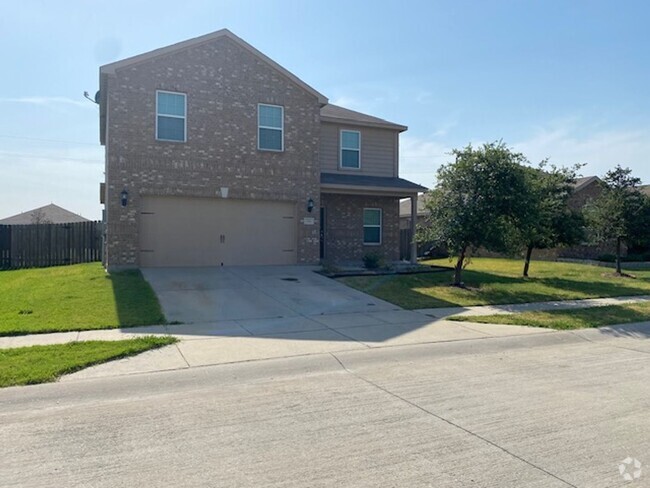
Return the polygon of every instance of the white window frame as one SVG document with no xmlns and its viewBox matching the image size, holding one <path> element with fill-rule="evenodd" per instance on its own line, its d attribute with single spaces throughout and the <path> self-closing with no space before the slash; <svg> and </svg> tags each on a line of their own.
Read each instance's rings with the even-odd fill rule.
<svg viewBox="0 0 650 488">
<path fill-rule="evenodd" d="M 383 212 L 381 208 L 363 208 L 362 220 L 363 234 L 363 246 L 378 246 L 382 245 L 383 237 Z M 374 210 L 379 212 L 379 225 L 367 225 L 363 222 L 363 218 L 366 210 Z M 365 227 L 374 228 L 379 228 L 379 242 L 366 242 L 365 237 Z"/>
<path fill-rule="evenodd" d="M 284 151 L 284 107 L 280 105 L 269 104 L 261 103 L 257 103 L 257 149 L 261 151 L 282 152 Z M 281 128 L 266 126 L 260 124 L 260 118 L 259 120 L 261 106 L 279 108 L 281 109 Z M 281 134 L 281 149 L 260 148 L 260 129 L 280 130 Z"/>
<path fill-rule="evenodd" d="M 357 171 L 361 169 L 361 132 L 357 130 L 341 129 L 339 135 L 339 165 L 340 169 L 347 170 Z M 358 167 L 353 167 L 343 166 L 343 149 L 344 150 L 354 151 L 354 150 L 358 151 Z M 358 135 L 359 144 L 358 149 L 351 148 L 343 148 L 343 132 L 353 133 L 357 133 Z"/>
<path fill-rule="evenodd" d="M 155 113 L 155 140 L 160 141 L 178 143 L 187 143 L 187 94 L 182 92 L 176 92 L 164 90 L 156 90 L 156 99 L 155 104 L 156 108 Z M 182 119 L 184 120 L 184 136 L 183 140 L 170 139 L 158 138 L 158 117 L 166 117 Z M 185 115 L 181 116 L 164 114 L 160 115 L 158 112 L 158 93 L 165 93 L 175 95 L 182 95 L 184 100 L 184 111 Z"/>
</svg>

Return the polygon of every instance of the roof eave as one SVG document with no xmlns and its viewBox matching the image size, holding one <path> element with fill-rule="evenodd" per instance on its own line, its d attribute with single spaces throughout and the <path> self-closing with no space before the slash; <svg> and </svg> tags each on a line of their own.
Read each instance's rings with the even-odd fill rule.
<svg viewBox="0 0 650 488">
<path fill-rule="evenodd" d="M 409 197 L 417 194 L 421 190 L 417 188 L 385 187 L 375 186 L 351 185 L 335 184 L 321 183 L 320 188 L 326 193 L 353 194 L 390 196 L 399 197 Z"/>
<path fill-rule="evenodd" d="M 364 121 L 360 121 L 351 119 L 336 117 L 325 116 L 321 115 L 321 122 L 328 122 L 338 124 L 342 124 L 358 126 L 389 129 L 394 130 L 401 132 L 408 130 L 408 127 L 403 125 L 386 122 L 387 123 Z"/>
</svg>

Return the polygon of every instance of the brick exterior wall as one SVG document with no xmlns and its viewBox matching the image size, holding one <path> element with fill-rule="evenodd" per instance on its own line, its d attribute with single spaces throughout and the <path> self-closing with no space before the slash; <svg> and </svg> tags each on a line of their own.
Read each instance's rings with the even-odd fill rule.
<svg viewBox="0 0 650 488">
<path fill-rule="evenodd" d="M 297 220 L 314 216 L 306 211 L 307 198 L 312 198 L 317 209 L 320 204 L 319 161 L 320 107 L 317 99 L 230 39 L 226 37 L 118 69 L 107 80 L 106 200 L 107 222 L 106 263 L 109 268 L 138 266 L 138 218 L 142 196 L 169 195 L 217 198 L 220 187 L 229 187 L 229 198 L 290 201 L 297 202 Z M 155 140 L 156 89 L 187 93 L 187 143 L 164 142 Z M 284 152 L 257 151 L 257 103 L 266 103 L 285 106 Z M 317 263 L 319 258 L 319 225 L 306 226 L 298 223 L 298 263 Z M 120 206 L 120 193 L 124 188 L 130 193 L 127 207 Z"/>
<path fill-rule="evenodd" d="M 358 264 L 365 254 L 375 252 L 382 256 L 386 262 L 399 261 L 399 198 L 335 194 L 321 194 L 321 204 L 325 209 L 325 261 L 335 264 L 353 263 Z M 363 245 L 363 208 L 382 208 L 382 245 Z"/>
<path fill-rule="evenodd" d="M 596 199 L 602 193 L 602 189 L 598 181 L 593 181 L 587 185 L 579 190 L 573 193 L 570 197 L 568 201 L 568 206 L 573 210 L 581 210 L 589 200 Z"/>
</svg>

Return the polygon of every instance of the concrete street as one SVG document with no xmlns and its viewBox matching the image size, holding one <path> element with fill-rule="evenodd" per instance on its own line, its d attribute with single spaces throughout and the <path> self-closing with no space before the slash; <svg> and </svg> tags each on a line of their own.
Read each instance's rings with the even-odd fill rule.
<svg viewBox="0 0 650 488">
<path fill-rule="evenodd" d="M 650 486 L 650 385 L 650 343 L 646 329 L 620 327 L 605 333 L 594 331 L 526 335 L 342 351 L 152 373 L 93 378 L 0 391 L 0 479 L 3 487 L 113 487 L 117 486 L 252 487 L 326 486 L 365 487 L 607 487 Z M 630 456 L 644 463 L 638 478 L 628 483 L 619 473 L 619 463 Z"/>
</svg>

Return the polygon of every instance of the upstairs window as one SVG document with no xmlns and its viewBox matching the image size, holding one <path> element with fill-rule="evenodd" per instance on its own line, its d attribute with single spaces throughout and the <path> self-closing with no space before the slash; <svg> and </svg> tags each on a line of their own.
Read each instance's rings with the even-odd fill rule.
<svg viewBox="0 0 650 488">
<path fill-rule="evenodd" d="M 186 142 L 186 95 L 182 93 L 169 92 L 165 91 L 156 91 L 156 139 L 164 141 Z"/>
<path fill-rule="evenodd" d="M 274 105 L 258 104 L 258 149 L 262 150 L 277 151 L 283 151 L 283 107 Z"/>
<path fill-rule="evenodd" d="M 382 210 L 377 208 L 364 208 L 363 213 L 363 241 L 364 245 L 380 245 L 382 237 Z"/>
<path fill-rule="evenodd" d="M 340 164 L 342 168 L 355 169 L 360 169 L 360 132 L 356 131 L 352 131 L 342 130 L 340 134 Z"/>
</svg>

